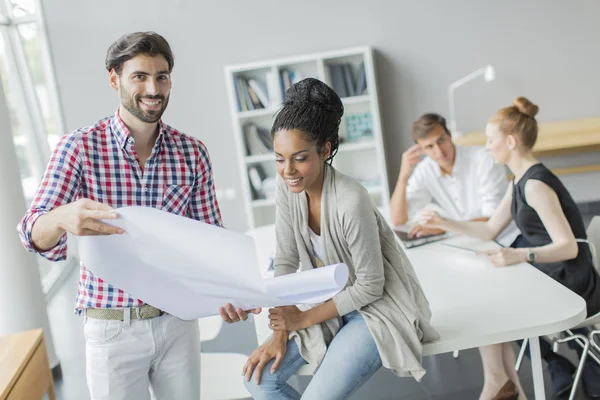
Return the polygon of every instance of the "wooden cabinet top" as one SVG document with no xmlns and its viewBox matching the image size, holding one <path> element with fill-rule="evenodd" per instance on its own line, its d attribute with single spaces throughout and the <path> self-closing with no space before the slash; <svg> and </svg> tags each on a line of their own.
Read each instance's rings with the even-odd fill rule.
<svg viewBox="0 0 600 400">
<path fill-rule="evenodd" d="M 43 333 L 42 329 L 38 329 L 4 336 L 0 336 L 0 400 L 6 397 L 14 385 L 37 348 L 42 343 L 43 337 Z"/>
<path fill-rule="evenodd" d="M 600 150 L 600 117 L 590 118 L 544 123 L 539 123 L 539 129 L 538 138 L 533 150 L 535 155 L 540 156 L 547 156 Z M 455 143 L 467 146 L 483 146 L 486 142 L 486 138 L 484 132 L 471 132 L 452 139 Z"/>
</svg>

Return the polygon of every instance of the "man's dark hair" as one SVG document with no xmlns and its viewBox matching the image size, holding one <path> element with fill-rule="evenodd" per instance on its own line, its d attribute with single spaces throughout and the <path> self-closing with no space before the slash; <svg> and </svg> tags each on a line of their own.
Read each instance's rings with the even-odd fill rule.
<svg viewBox="0 0 600 400">
<path fill-rule="evenodd" d="M 415 141 L 422 139 L 429 135 L 434 128 L 439 125 L 450 135 L 451 134 L 446 125 L 446 120 L 441 115 L 434 113 L 426 113 L 419 117 L 413 124 L 411 133 L 412 137 Z"/>
<path fill-rule="evenodd" d="M 323 152 L 324 146 L 327 142 L 331 142 L 331 153 L 327 161 L 331 162 L 339 146 L 339 127 L 344 110 L 342 102 L 334 90 L 319 80 L 312 78 L 307 78 L 293 85 L 286 91 L 284 104 L 275 117 L 271 132 L 272 136 L 280 130 L 300 130 L 304 135 L 305 139 L 314 143 L 319 152 Z"/>
<path fill-rule="evenodd" d="M 124 35 L 112 44 L 109 48 L 107 52 L 105 63 L 106 68 L 109 72 L 114 69 L 117 74 L 121 74 L 124 63 L 138 55 L 143 54 L 153 56 L 162 55 L 166 60 L 169 67 L 169 72 L 172 71 L 174 64 L 174 56 L 168 43 L 164 37 L 154 32 L 136 32 Z"/>
</svg>

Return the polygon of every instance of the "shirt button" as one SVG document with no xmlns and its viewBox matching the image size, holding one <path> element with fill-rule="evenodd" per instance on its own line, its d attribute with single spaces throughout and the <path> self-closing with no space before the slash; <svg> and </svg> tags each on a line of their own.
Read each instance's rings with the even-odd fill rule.
<svg viewBox="0 0 600 400">
<path fill-rule="evenodd" d="M 129 144 L 133 144 L 134 143 L 134 139 L 130 137 L 128 140 L 127 140 Z"/>
<path fill-rule="evenodd" d="M 148 191 L 148 187 L 145 186 L 143 189 L 144 192 L 147 192 Z"/>
</svg>

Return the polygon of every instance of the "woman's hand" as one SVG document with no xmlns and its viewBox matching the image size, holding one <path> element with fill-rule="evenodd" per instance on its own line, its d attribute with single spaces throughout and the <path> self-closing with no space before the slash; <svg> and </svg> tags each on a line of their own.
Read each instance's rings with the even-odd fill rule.
<svg viewBox="0 0 600 400">
<path fill-rule="evenodd" d="M 526 249 L 502 248 L 497 249 L 484 251 L 477 254 L 486 254 L 494 266 L 506 266 L 515 264 L 523 262 L 526 262 L 527 258 Z"/>
<path fill-rule="evenodd" d="M 235 308 L 231 303 L 227 303 L 225 307 L 219 307 L 219 313 L 222 318 L 225 322 L 232 323 L 240 321 L 246 321 L 249 313 L 255 314 L 259 314 L 263 310 L 260 308 L 256 308 L 248 310 L 244 310 L 241 308 Z"/>
<path fill-rule="evenodd" d="M 275 359 L 270 372 L 273 374 L 279 366 L 287 350 L 287 345 L 288 337 L 287 333 L 275 333 L 269 340 L 255 350 L 249 357 L 242 371 L 246 381 L 250 381 L 254 370 L 255 381 L 257 385 L 260 384 L 260 380 L 264 367 L 273 359 Z"/>
<path fill-rule="evenodd" d="M 269 309 L 270 328 L 275 331 L 295 331 L 306 328 L 311 325 L 310 324 L 307 319 L 307 314 L 298 309 L 296 306 L 286 306 L 282 307 L 278 307 Z"/>
<path fill-rule="evenodd" d="M 436 235 L 443 234 L 445 231 L 441 229 L 429 227 L 422 225 L 418 225 L 414 226 L 412 230 L 408 233 L 410 238 L 416 237 L 418 238 L 424 236 Z"/>
<path fill-rule="evenodd" d="M 429 228 L 433 228 L 442 230 L 447 231 L 446 226 L 447 220 L 441 217 L 437 212 L 429 210 L 423 210 L 420 214 L 419 219 L 420 219 L 419 223 L 423 226 Z"/>
</svg>

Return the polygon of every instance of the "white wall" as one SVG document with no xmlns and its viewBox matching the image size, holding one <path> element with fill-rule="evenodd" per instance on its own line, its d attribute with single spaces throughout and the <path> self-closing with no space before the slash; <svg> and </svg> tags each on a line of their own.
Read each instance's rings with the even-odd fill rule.
<svg viewBox="0 0 600 400">
<path fill-rule="evenodd" d="M 321 1 L 310 0 L 290 2 L 272 0 L 250 1 L 135 0 L 117 1 L 44 0 L 48 30 L 68 130 L 90 124 L 115 111 L 118 97 L 109 89 L 104 63 L 106 48 L 123 33 L 139 30 L 156 30 L 169 40 L 175 53 L 174 90 L 164 121 L 206 142 L 212 157 L 218 188 L 235 187 L 239 195 L 235 201 L 220 201 L 226 225 L 237 230 L 246 229 L 240 192 L 242 179 L 238 176 L 223 68 L 227 64 L 361 45 L 373 45 L 378 51 L 376 60 L 390 180 L 394 184 L 400 163 L 400 153 L 411 144 L 409 133 L 411 122 L 423 112 L 434 111 L 447 114 L 447 85 L 484 64 L 494 64 L 498 79 L 490 85 L 478 80 L 458 90 L 456 97 L 458 125 L 462 131 L 481 130 L 487 119 L 496 109 L 510 104 L 516 95 L 525 95 L 541 106 L 539 118 L 541 122 L 600 115 L 600 81 L 597 77 L 600 60 L 598 49 L 600 2 L 595 0 L 559 1 L 479 1 L 475 0 L 431 1 Z M 590 174 L 565 180 L 577 199 L 600 198 L 600 192 L 590 194 L 590 189 L 600 174 Z"/>
</svg>

